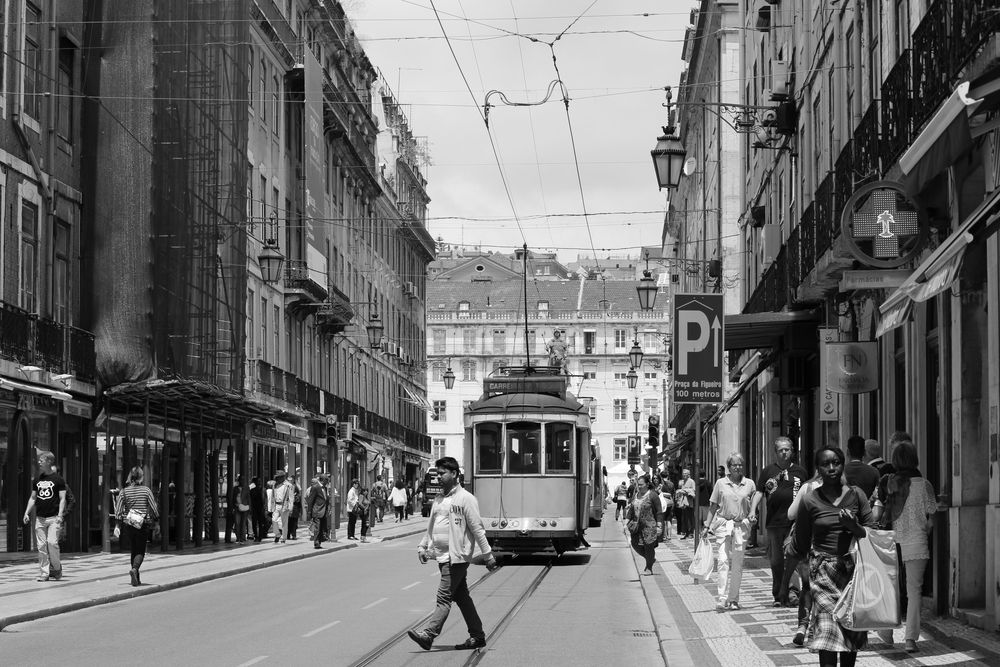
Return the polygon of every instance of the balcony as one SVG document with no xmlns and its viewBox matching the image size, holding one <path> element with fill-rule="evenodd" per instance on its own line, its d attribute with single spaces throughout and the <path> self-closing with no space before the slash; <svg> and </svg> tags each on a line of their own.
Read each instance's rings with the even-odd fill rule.
<svg viewBox="0 0 1000 667">
<path fill-rule="evenodd" d="M 316 312 L 316 321 L 321 334 L 331 336 L 343 332 L 355 317 L 355 310 L 351 305 L 348 296 L 331 283 L 328 287 L 328 297 L 319 307 Z"/>
<path fill-rule="evenodd" d="M 21 365 L 37 365 L 52 373 L 72 373 L 79 380 L 93 384 L 96 378 L 96 364 L 94 338 L 92 333 L 45 318 L 41 318 L 13 305 L 0 302 L 0 357 L 13 361 Z"/>
<path fill-rule="evenodd" d="M 328 293 L 325 286 L 326 276 L 315 270 L 310 270 L 305 259 L 291 259 L 286 260 L 284 288 L 285 307 L 294 315 L 304 316 L 299 310 L 304 310 L 307 305 L 321 303 L 327 299 Z"/>
<path fill-rule="evenodd" d="M 787 245 L 782 247 L 774 261 L 764 272 L 751 297 L 744 308 L 743 313 L 776 312 L 783 310 L 788 303 L 788 276 Z"/>
<path fill-rule="evenodd" d="M 887 166 L 894 164 L 914 139 L 912 122 L 913 110 L 911 67 L 911 51 L 907 50 L 900 55 L 881 88 L 882 112 L 883 164 Z"/>
<path fill-rule="evenodd" d="M 817 188 L 814 199 L 815 211 L 815 251 L 817 258 L 821 257 L 831 246 L 833 239 L 832 228 L 835 224 L 833 212 L 833 171 L 826 175 Z"/>
<path fill-rule="evenodd" d="M 853 141 L 848 141 L 842 150 L 835 164 L 834 174 L 833 213 L 836 223 L 834 238 L 840 235 L 840 222 L 844 207 L 854 192 L 854 146 Z"/>
<path fill-rule="evenodd" d="M 913 108 L 913 119 L 914 127 L 919 128 L 928 120 L 942 102 L 951 92 L 951 55 L 952 41 L 949 37 L 947 24 L 949 0 L 937 0 L 931 4 L 912 38 L 912 85 L 914 93 Z M 960 0 L 963 4 L 969 0 Z"/>
<path fill-rule="evenodd" d="M 862 117 L 853 135 L 855 173 L 860 181 L 864 181 L 882 176 L 879 158 L 881 151 L 878 123 L 879 115 L 878 102 L 874 101 L 868 108 Z"/>
</svg>

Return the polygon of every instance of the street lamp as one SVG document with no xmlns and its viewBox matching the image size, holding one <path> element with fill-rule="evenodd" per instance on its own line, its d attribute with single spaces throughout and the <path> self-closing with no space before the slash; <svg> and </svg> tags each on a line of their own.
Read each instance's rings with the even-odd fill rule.
<svg viewBox="0 0 1000 667">
<path fill-rule="evenodd" d="M 637 338 L 637 327 L 636 330 L 636 338 L 632 347 L 629 352 L 629 359 L 633 369 L 638 369 L 641 365 L 644 356 L 642 348 L 639 345 Z"/>
<path fill-rule="evenodd" d="M 269 284 L 277 283 L 280 279 L 282 266 L 285 258 L 280 250 L 277 239 L 277 217 L 273 212 L 269 218 L 265 242 L 258 259 L 263 281 Z"/>
<path fill-rule="evenodd" d="M 673 112 L 670 108 L 672 94 L 670 87 L 666 87 L 666 101 L 665 105 L 668 109 L 668 124 L 662 127 L 663 135 L 658 137 L 656 146 L 651 151 L 658 184 L 660 189 L 678 187 L 686 154 L 684 147 L 680 139 L 674 135 L 675 127 L 673 120 Z"/>
<path fill-rule="evenodd" d="M 640 308 L 644 311 L 648 311 L 652 310 L 655 302 L 657 291 L 657 285 L 652 277 L 649 268 L 649 253 L 645 253 L 646 267 L 643 272 L 643 276 L 637 286 L 637 290 Z"/>
<path fill-rule="evenodd" d="M 635 399 L 635 409 L 632 414 L 635 424 L 635 437 L 636 449 L 641 452 L 640 445 L 638 426 L 639 422 L 641 418 L 641 412 L 638 406 L 638 396 Z"/>
<path fill-rule="evenodd" d="M 382 337 L 384 329 L 379 316 L 377 312 L 371 314 L 369 323 L 366 327 L 368 336 L 369 345 L 371 349 L 379 349 L 381 346 Z"/>
<path fill-rule="evenodd" d="M 442 376 L 445 388 L 448 390 L 453 389 L 456 377 L 449 364 L 449 366 Z"/>
<path fill-rule="evenodd" d="M 629 371 L 626 376 L 627 384 L 629 389 L 634 389 L 636 388 L 638 376 L 634 367 L 631 367 Z"/>
</svg>

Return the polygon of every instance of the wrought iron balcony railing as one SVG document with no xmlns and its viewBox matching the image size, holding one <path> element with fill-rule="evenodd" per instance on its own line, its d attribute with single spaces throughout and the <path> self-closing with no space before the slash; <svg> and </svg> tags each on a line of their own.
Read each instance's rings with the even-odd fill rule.
<svg viewBox="0 0 1000 667">
<path fill-rule="evenodd" d="M 893 165 L 913 140 L 913 96 L 911 72 L 911 50 L 906 50 L 900 55 L 881 88 L 881 109 L 883 157 L 883 165 Z"/>
<path fill-rule="evenodd" d="M 11 304 L 0 302 L 0 357 L 22 365 L 36 365 L 52 373 L 71 373 L 81 381 L 92 383 L 96 380 L 96 366 L 94 337 L 92 333 L 45 318 L 39 317 Z"/>
<path fill-rule="evenodd" d="M 854 170 L 858 181 L 867 180 L 873 176 L 880 177 L 882 172 L 879 159 L 881 152 L 878 122 L 879 118 L 879 106 L 877 101 L 873 101 L 862 117 L 856 129 L 853 137 L 854 155 Z"/>
<path fill-rule="evenodd" d="M 950 49 L 952 45 L 947 26 L 949 0 L 935 0 L 929 7 L 924 17 L 914 32 L 911 43 L 912 53 L 912 78 L 914 93 L 913 117 L 914 127 L 921 127 L 935 111 L 941 102 L 950 94 L 949 83 L 952 77 L 950 64 L 951 58 Z"/>
<path fill-rule="evenodd" d="M 832 234 L 833 218 L 833 172 L 828 172 L 818 186 L 814 197 L 815 213 L 815 252 L 817 258 L 821 257 L 831 246 L 833 238 Z"/>
<path fill-rule="evenodd" d="M 816 260 L 815 242 L 816 228 L 815 203 L 810 203 L 804 211 L 799 225 L 800 233 L 800 255 L 801 259 L 800 274 L 804 280 L 815 266 Z"/>
</svg>

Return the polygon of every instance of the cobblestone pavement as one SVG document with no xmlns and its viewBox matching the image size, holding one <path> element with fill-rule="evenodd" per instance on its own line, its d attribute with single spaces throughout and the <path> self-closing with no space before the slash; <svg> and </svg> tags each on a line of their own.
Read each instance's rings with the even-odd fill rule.
<svg viewBox="0 0 1000 667">
<path fill-rule="evenodd" d="M 672 658 L 667 637 L 660 637 L 668 663 L 691 663 L 701 667 L 738 665 L 744 667 L 818 664 L 817 655 L 792 644 L 797 618 L 796 608 L 772 608 L 770 570 L 763 549 L 750 550 L 745 560 L 740 598 L 741 610 L 736 612 L 715 611 L 716 578 L 714 572 L 709 581 L 696 582 L 686 572 L 693 555 L 693 540 L 680 540 L 675 536 L 657 549 L 656 577 L 643 578 L 648 598 L 651 585 L 660 591 L 688 655 Z M 875 632 L 869 633 L 869 647 L 859 654 L 857 663 L 860 667 L 938 665 L 1000 665 L 1000 642 L 995 634 L 984 632 L 950 619 L 933 619 L 924 621 L 917 654 L 909 654 L 902 650 L 902 629 L 895 630 L 896 645 L 890 646 L 880 641 Z M 641 562 L 636 555 L 637 569 L 642 570 Z"/>
</svg>

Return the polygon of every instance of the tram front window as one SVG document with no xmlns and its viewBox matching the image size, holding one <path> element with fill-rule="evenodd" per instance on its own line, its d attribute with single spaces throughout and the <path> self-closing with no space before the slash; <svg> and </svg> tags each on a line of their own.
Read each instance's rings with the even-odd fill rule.
<svg viewBox="0 0 1000 667">
<path fill-rule="evenodd" d="M 567 474 L 572 473 L 573 445 L 573 425 L 564 423 L 550 423 L 545 425 L 545 469 L 547 474 Z"/>
<path fill-rule="evenodd" d="M 538 424 L 529 422 L 515 422 L 507 425 L 507 443 L 508 473 L 513 475 L 534 474 L 540 474 L 541 470 L 540 449 L 540 434 Z"/>
<path fill-rule="evenodd" d="M 492 474 L 499 474 L 502 469 L 502 443 L 500 434 L 501 428 L 499 424 L 491 423 L 483 423 L 476 426 L 478 449 L 477 465 L 479 473 Z"/>
</svg>

